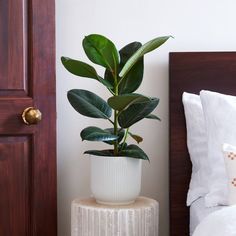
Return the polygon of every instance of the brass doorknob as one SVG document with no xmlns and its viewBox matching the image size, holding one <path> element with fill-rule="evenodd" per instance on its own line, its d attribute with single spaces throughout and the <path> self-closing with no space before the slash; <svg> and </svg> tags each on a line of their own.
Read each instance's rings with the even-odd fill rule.
<svg viewBox="0 0 236 236">
<path fill-rule="evenodd" d="M 41 122 L 42 117 L 42 113 L 37 109 L 33 107 L 29 107 L 25 109 L 22 114 L 22 118 L 24 123 L 28 125 L 37 124 L 40 120 Z"/>
</svg>

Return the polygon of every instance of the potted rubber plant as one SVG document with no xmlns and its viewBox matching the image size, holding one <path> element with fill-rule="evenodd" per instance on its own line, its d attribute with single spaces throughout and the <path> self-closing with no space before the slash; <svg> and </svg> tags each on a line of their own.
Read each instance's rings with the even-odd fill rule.
<svg viewBox="0 0 236 236">
<path fill-rule="evenodd" d="M 104 76 L 99 75 L 93 66 L 82 61 L 73 59 L 66 57 L 61 57 L 62 64 L 69 72 L 77 76 L 93 79 L 102 84 L 110 92 L 111 96 L 105 100 L 91 91 L 80 89 L 73 89 L 67 92 L 67 98 L 74 109 L 79 113 L 87 117 L 107 120 L 107 127 L 103 128 L 94 125 L 84 128 L 80 134 L 82 140 L 103 142 L 107 144 L 109 148 L 102 150 L 91 150 L 85 151 L 85 154 L 90 154 L 91 162 L 91 190 L 97 202 L 105 204 L 128 204 L 134 201 L 138 196 L 140 192 L 141 182 L 141 160 L 150 160 L 145 153 L 137 144 L 127 144 L 127 137 L 130 136 L 134 141 L 138 143 L 142 142 L 142 137 L 136 134 L 132 133 L 131 126 L 144 119 L 151 119 L 160 120 L 157 116 L 152 113 L 159 103 L 159 99 L 155 97 L 150 97 L 135 92 L 141 84 L 143 79 L 144 65 L 144 55 L 156 49 L 166 42 L 171 36 L 158 37 L 142 45 L 139 41 L 130 43 L 118 51 L 114 43 L 103 35 L 92 34 L 85 37 L 82 42 L 83 48 L 89 60 L 94 63 L 104 68 Z"/>
</svg>

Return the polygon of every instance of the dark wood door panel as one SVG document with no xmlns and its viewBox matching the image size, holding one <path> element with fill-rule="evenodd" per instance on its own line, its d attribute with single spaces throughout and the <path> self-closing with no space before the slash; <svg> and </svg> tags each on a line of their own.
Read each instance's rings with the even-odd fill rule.
<svg viewBox="0 0 236 236">
<path fill-rule="evenodd" d="M 27 56 L 28 52 L 27 45 L 27 35 L 28 9 L 27 11 L 28 2 L 25 0 L 0 0 L 0 50 L 1 54 L 0 61 L 0 95 L 8 96 L 10 92 L 11 96 L 22 96 L 27 94 L 28 87 L 27 74 Z"/>
<path fill-rule="evenodd" d="M 54 0 L 0 0 L 0 118 L 0 236 L 57 236 L 57 211 L 56 188 L 56 121 L 55 86 L 55 4 Z M 34 107 L 42 111 L 42 120 L 36 125 L 27 125 L 23 123 L 21 115 L 26 107 Z"/>
<path fill-rule="evenodd" d="M 34 133 L 34 130 L 38 127 L 32 126 L 28 126 L 24 124 L 21 115 L 24 109 L 28 107 L 30 107 L 34 105 L 33 100 L 30 98 L 17 98 L 19 99 L 11 98 L 13 99 L 7 98 L 0 99 L 0 113 L 1 114 L 0 119 L 0 134 L 15 134 Z"/>
<path fill-rule="evenodd" d="M 32 161 L 30 157 L 30 150 L 31 140 L 30 136 L 20 136 L 16 137 L 6 136 L 0 136 L 0 189 L 2 190 L 0 196 L 0 235 L 9 236 L 25 236 L 29 235 L 29 222 L 31 211 L 31 202 L 30 202 L 32 171 Z"/>
</svg>

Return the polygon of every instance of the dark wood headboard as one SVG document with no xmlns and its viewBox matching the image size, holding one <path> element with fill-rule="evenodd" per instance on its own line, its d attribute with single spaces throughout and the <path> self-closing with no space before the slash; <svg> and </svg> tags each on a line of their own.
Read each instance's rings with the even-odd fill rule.
<svg viewBox="0 0 236 236">
<path fill-rule="evenodd" d="M 170 159 L 170 236 L 189 236 L 189 210 L 186 206 L 186 198 L 191 172 L 191 165 L 186 143 L 186 131 L 184 113 L 182 103 L 182 94 L 184 91 L 198 94 L 200 90 L 205 89 L 233 95 L 236 95 L 236 52 L 180 52 L 176 53 L 170 53 L 169 61 L 170 83 L 169 91 L 170 113 L 170 149 L 169 153 Z"/>
</svg>

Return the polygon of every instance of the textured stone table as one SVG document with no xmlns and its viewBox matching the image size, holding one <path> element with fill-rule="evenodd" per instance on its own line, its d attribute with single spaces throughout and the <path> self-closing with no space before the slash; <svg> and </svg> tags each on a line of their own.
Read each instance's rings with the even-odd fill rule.
<svg viewBox="0 0 236 236">
<path fill-rule="evenodd" d="M 95 199 L 91 198 L 85 199 L 76 199 L 72 202 L 71 223 L 71 235 L 74 236 L 158 236 L 159 203 L 152 199 L 144 197 L 139 197 L 134 203 L 129 205 L 123 206 L 115 206 L 103 205 L 96 203 Z"/>
</svg>

